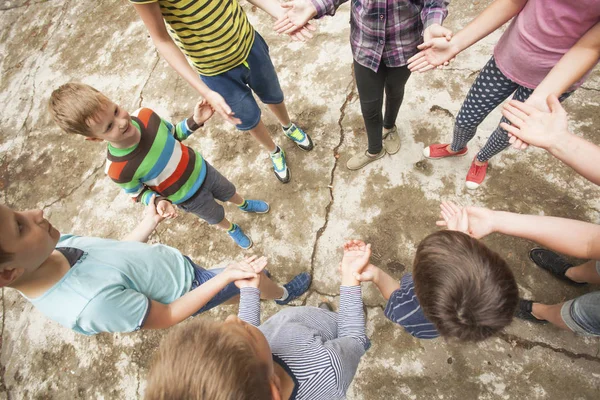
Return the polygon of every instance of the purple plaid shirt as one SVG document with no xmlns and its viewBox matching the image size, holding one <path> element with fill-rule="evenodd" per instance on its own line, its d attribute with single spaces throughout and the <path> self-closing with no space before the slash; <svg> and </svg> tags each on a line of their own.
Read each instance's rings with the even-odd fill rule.
<svg viewBox="0 0 600 400">
<path fill-rule="evenodd" d="M 376 72 L 383 61 L 387 67 L 398 67 L 406 65 L 409 58 L 418 52 L 417 45 L 423 42 L 422 35 L 424 29 L 435 23 L 441 24 L 447 15 L 447 8 L 449 1 L 441 0 L 351 0 L 351 33 L 350 40 L 354 58 L 359 64 Z M 327 15 L 334 15 L 336 10 L 340 5 L 349 0 L 310 0 L 317 10 L 317 19 Z"/>
</svg>

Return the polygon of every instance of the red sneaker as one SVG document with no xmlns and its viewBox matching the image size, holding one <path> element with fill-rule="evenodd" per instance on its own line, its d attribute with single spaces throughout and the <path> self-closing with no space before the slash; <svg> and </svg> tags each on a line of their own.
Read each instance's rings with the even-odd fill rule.
<svg viewBox="0 0 600 400">
<path fill-rule="evenodd" d="M 426 158 L 437 159 L 449 157 L 453 157 L 464 156 L 468 152 L 468 148 L 466 147 L 462 149 L 456 153 L 451 153 L 447 150 L 448 144 L 442 144 L 436 143 L 424 148 L 423 153 Z"/>
<path fill-rule="evenodd" d="M 476 158 L 474 158 L 467 175 L 465 184 L 468 189 L 477 189 L 485 179 L 488 166 L 489 163 L 486 161 L 484 165 L 480 166 L 475 163 Z"/>
</svg>

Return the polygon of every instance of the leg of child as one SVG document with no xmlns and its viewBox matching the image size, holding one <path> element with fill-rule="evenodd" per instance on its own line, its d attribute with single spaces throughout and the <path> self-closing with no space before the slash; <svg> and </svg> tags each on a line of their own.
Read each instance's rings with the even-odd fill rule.
<svg viewBox="0 0 600 400">
<path fill-rule="evenodd" d="M 552 305 L 547 305 L 539 303 L 533 303 L 532 314 L 537 318 L 547 320 L 557 327 L 570 330 L 576 333 L 600 336 L 600 291 L 588 293 L 577 298 L 560 304 Z"/>
<path fill-rule="evenodd" d="M 498 125 L 484 146 L 477 155 L 476 164 L 482 165 L 491 158 L 505 149 L 510 146 L 509 139 L 507 132 Z M 533 92 L 534 90 L 519 86 L 513 95 L 513 99 L 523 102 L 525 102 Z M 570 96 L 573 92 L 562 93 L 559 99 L 560 103 Z M 505 117 L 502 117 L 500 123 L 504 123 L 511 124 Z"/>
<path fill-rule="evenodd" d="M 270 133 L 266 127 L 261 119 L 257 126 L 250 130 L 249 132 L 255 140 L 256 140 L 265 148 L 271 153 L 275 153 L 278 147 L 277 146 L 272 139 Z"/>
<path fill-rule="evenodd" d="M 398 113 L 401 105 L 403 101 L 405 85 L 411 74 L 411 73 L 407 66 L 396 68 L 388 68 L 385 83 L 385 92 L 386 96 L 385 105 L 385 113 L 383 121 L 383 125 L 384 131 L 392 129 L 395 125 Z"/>
<path fill-rule="evenodd" d="M 561 315 L 561 310 L 564 304 L 564 303 L 557 304 L 553 305 L 547 305 L 540 303 L 533 303 L 532 308 L 532 314 L 537 318 L 541 320 L 545 320 L 562 329 L 571 330 L 564 321 Z"/>
<path fill-rule="evenodd" d="M 482 70 L 471 87 L 463 104 L 456 118 L 452 143 L 446 148 L 452 155 L 465 147 L 469 141 L 473 138 L 480 123 L 486 118 L 489 113 L 513 93 L 519 86 L 505 77 L 497 67 L 493 56 Z"/>
<path fill-rule="evenodd" d="M 600 261 L 591 260 L 581 265 L 569 268 L 565 273 L 568 278 L 576 282 L 583 283 L 600 284 Z"/>
<path fill-rule="evenodd" d="M 385 79 L 384 65 L 380 66 L 379 72 L 375 72 L 370 69 L 363 66 L 354 61 L 354 71 L 360 102 L 362 114 L 368 137 L 368 148 L 367 152 L 369 156 L 374 157 L 382 151 L 383 146 L 382 137 L 383 119 L 382 112 L 383 98 Z"/>
<path fill-rule="evenodd" d="M 276 117 L 279 122 L 283 128 L 289 128 L 291 124 L 291 120 L 288 113 L 285 103 L 282 102 L 277 104 L 266 104 L 269 109 Z"/>
</svg>

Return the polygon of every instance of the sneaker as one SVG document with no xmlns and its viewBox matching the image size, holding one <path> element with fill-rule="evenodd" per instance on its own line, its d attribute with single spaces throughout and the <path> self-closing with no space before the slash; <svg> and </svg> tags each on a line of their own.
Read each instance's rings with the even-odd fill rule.
<svg viewBox="0 0 600 400">
<path fill-rule="evenodd" d="M 300 296 L 307 291 L 311 283 L 311 274 L 304 272 L 294 277 L 291 281 L 284 285 L 288 293 L 287 299 L 283 300 L 275 300 L 276 303 L 280 305 L 285 305 Z"/>
<path fill-rule="evenodd" d="M 534 323 L 541 324 L 545 324 L 549 321 L 539 319 L 535 317 L 532 313 L 532 309 L 533 301 L 524 299 L 520 299 L 516 310 L 514 316 L 520 319 L 526 320 Z"/>
<path fill-rule="evenodd" d="M 381 148 L 383 149 L 376 155 L 372 157 L 367 155 L 367 151 L 362 152 L 355 155 L 348 160 L 347 164 L 347 168 L 351 170 L 357 170 L 376 160 L 377 160 L 385 156 L 386 152 L 385 148 Z"/>
<path fill-rule="evenodd" d="M 252 213 L 264 214 L 269 212 L 270 208 L 269 204 L 264 201 L 260 200 L 246 200 L 246 204 L 245 207 L 239 206 L 238 208 L 245 212 Z"/>
<path fill-rule="evenodd" d="M 426 158 L 433 159 L 437 159 L 449 157 L 458 157 L 463 156 L 468 153 L 468 148 L 466 147 L 462 149 L 456 153 L 450 153 L 447 148 L 450 144 L 443 144 L 435 143 L 423 149 L 423 154 Z"/>
<path fill-rule="evenodd" d="M 477 189 L 481 184 L 484 180 L 486 176 L 486 173 L 489 163 L 486 161 L 484 165 L 480 166 L 475 163 L 475 158 L 472 163 L 469 170 L 467 175 L 465 184 L 468 189 Z"/>
<path fill-rule="evenodd" d="M 273 165 L 273 170 L 278 180 L 283 183 L 288 183 L 291 178 L 291 173 L 288 167 L 287 168 L 286 158 L 284 150 L 278 147 L 279 152 L 270 155 L 271 160 Z"/>
<path fill-rule="evenodd" d="M 250 237 L 245 234 L 242 230 L 237 224 L 233 224 L 234 226 L 233 231 L 228 231 L 229 236 L 233 239 L 236 244 L 243 249 L 248 249 L 252 247 L 253 243 Z"/>
<path fill-rule="evenodd" d="M 556 277 L 571 284 L 579 286 L 586 284 L 577 282 L 576 282 L 567 277 L 565 272 L 574 265 L 569 263 L 557 254 L 550 250 L 539 248 L 534 248 L 529 253 L 529 257 L 536 265 L 552 274 Z"/>
<path fill-rule="evenodd" d="M 399 151 L 401 144 L 400 139 L 396 125 L 391 130 L 384 134 L 383 139 L 383 146 L 388 154 L 395 154 Z"/>
<path fill-rule="evenodd" d="M 282 127 L 283 133 L 295 143 L 301 150 L 308 151 L 312 150 L 314 146 L 312 140 L 309 135 L 305 133 L 302 129 L 298 128 L 293 122 L 290 127 L 286 129 Z"/>
</svg>

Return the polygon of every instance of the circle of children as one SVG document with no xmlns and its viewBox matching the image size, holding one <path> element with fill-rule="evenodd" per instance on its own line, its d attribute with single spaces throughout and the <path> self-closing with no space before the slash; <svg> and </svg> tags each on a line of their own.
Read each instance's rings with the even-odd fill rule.
<svg viewBox="0 0 600 400">
<path fill-rule="evenodd" d="M 203 269 L 175 248 L 145 243 L 157 224 L 176 215 L 176 206 L 226 230 L 238 247 L 249 248 L 253 240 L 225 216 L 223 207 L 214 200 L 233 203 L 244 213 L 268 213 L 266 201 L 245 199 L 236 188 L 184 140 L 216 113 L 249 134 L 270 154 L 275 177 L 285 184 L 292 178 L 284 149 L 275 144 L 263 122 L 253 92 L 280 121 L 283 133 L 305 152 L 314 149 L 310 136 L 290 120 L 266 42 L 250 24 L 237 0 L 130 0 L 163 58 L 203 97 L 190 117 L 174 125 L 145 107 L 131 114 L 90 86 L 70 82 L 54 90 L 49 103 L 50 114 L 61 129 L 93 141 L 107 141 L 107 175 L 136 201 L 147 205 L 142 222 L 122 241 L 60 234 L 38 211 L 19 212 L 0 205 L 2 285 L 19 290 L 38 310 L 59 323 L 84 335 L 166 328 L 221 304 L 239 301 L 239 314 L 222 321 L 199 319 L 171 331 L 157 351 L 144 396 L 149 399 L 342 399 L 368 346 L 360 283 L 372 281 L 388 302 L 384 314 L 418 339 L 443 337 L 476 342 L 496 334 L 517 316 L 537 323 L 548 323 L 584 335 L 600 335 L 600 291 L 558 304 L 548 305 L 520 298 L 516 281 L 507 263 L 478 239 L 494 232 L 525 238 L 553 250 L 534 248 L 529 255 L 535 264 L 570 284 L 600 283 L 600 226 L 554 217 L 517 214 L 442 202 L 439 225 L 448 228 L 429 235 L 418 245 L 412 271 L 398 280 L 370 263 L 371 246 L 357 239 L 343 244 L 339 310 L 335 313 L 330 305 L 285 308 L 261 324 L 260 299 L 271 299 L 283 306 L 308 290 L 312 276 L 303 272 L 282 286 L 273 282 L 265 269 L 267 258 L 253 256 L 219 269 Z M 400 138 L 395 124 L 409 74 L 447 65 L 455 56 L 514 18 L 469 91 L 456 119 L 451 142 L 426 146 L 423 156 L 433 159 L 466 155 L 467 145 L 486 116 L 512 94 L 514 98 L 503 106 L 503 119 L 474 158 L 466 177 L 466 187 L 475 189 L 483 183 L 489 158 L 511 146 L 522 150 L 529 145 L 543 148 L 595 184 L 600 184 L 600 148 L 571 133 L 561 103 L 579 87 L 600 58 L 600 0 L 496 0 L 464 28 L 454 33 L 442 27 L 449 1 L 351 1 L 351 46 L 354 58 L 354 69 L 369 147 L 348 159 L 347 167 L 354 170 L 399 150 Z M 304 42 L 316 33 L 309 20 L 331 14 L 346 0 L 294 0 L 281 4 L 275 0 L 248 0 L 275 18 L 274 30 Z M 571 265 L 556 253 L 592 260 L 580 265 Z"/>
</svg>

